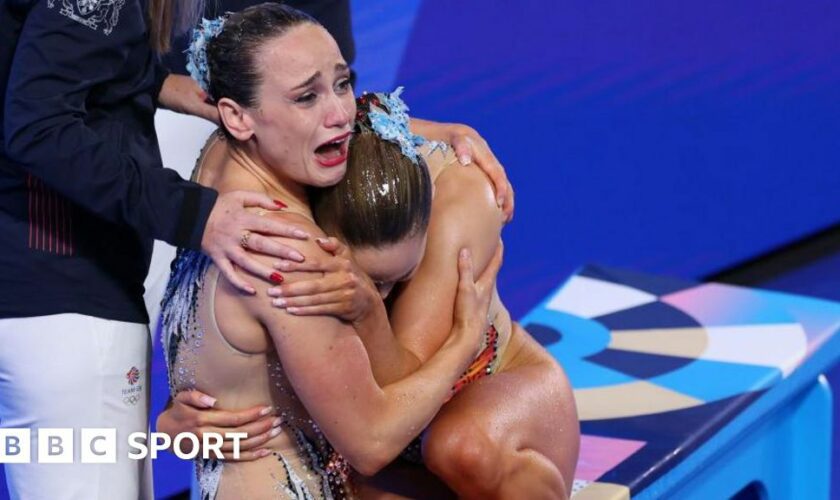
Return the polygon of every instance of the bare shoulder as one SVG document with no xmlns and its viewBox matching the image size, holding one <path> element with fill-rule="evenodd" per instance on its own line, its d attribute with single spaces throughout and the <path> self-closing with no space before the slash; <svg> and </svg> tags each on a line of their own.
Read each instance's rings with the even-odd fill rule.
<svg viewBox="0 0 840 500">
<path fill-rule="evenodd" d="M 475 165 L 462 166 L 456 163 L 448 166 L 442 171 L 435 181 L 435 202 L 450 209 L 467 209 L 479 216 L 485 216 L 489 217 L 496 216 L 501 219 L 502 213 L 495 200 L 495 195 L 491 182 L 484 172 Z"/>
<path fill-rule="evenodd" d="M 447 167 L 435 181 L 435 191 L 433 203 L 433 217 L 436 223 L 445 223 L 447 227 L 458 228 L 468 227 L 477 224 L 486 224 L 491 228 L 496 228 L 497 233 L 501 228 L 503 220 L 503 213 L 496 203 L 495 196 L 491 183 L 483 171 L 474 165 L 464 166 L 457 164 Z"/>
<path fill-rule="evenodd" d="M 228 146 L 227 141 L 222 133 L 218 129 L 210 134 L 202 148 L 196 161 L 195 167 L 191 176 L 191 180 L 200 184 L 207 186 L 214 187 L 218 177 L 228 159 Z"/>
<path fill-rule="evenodd" d="M 494 192 L 489 180 L 479 168 L 473 165 L 465 166 L 455 164 L 446 168 L 436 180 L 427 248 L 427 252 L 454 262 L 453 257 L 461 248 L 466 247 L 472 251 L 477 271 L 483 269 L 495 251 L 503 224 L 503 213 L 496 204 Z"/>
<path fill-rule="evenodd" d="M 364 351 L 354 329 L 333 316 L 298 316 L 290 314 L 284 309 L 274 306 L 267 290 L 278 284 L 260 277 L 248 274 L 247 278 L 257 293 L 251 296 L 233 288 L 227 283 L 225 288 L 236 295 L 227 299 L 236 301 L 241 314 L 250 318 L 247 322 L 260 331 L 263 338 L 273 344 L 290 377 L 298 380 L 297 375 L 292 376 L 292 372 L 299 374 L 301 367 L 313 366 L 314 362 L 332 349 L 339 349 L 343 352 Z M 314 240 L 324 234 L 313 222 L 299 214 L 279 212 L 265 215 L 296 224 L 309 233 L 311 238 L 304 240 L 277 238 L 283 243 L 299 251 L 307 260 L 329 255 Z M 323 277 L 323 272 L 282 271 L 284 285 Z M 254 253 L 253 257 L 271 267 L 276 258 Z M 319 335 L 308 335 L 316 331 Z"/>
</svg>

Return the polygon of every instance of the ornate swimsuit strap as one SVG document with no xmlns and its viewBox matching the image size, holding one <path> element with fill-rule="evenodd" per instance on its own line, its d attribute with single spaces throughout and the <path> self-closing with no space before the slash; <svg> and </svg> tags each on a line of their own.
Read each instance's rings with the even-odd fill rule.
<svg viewBox="0 0 840 500">
<path fill-rule="evenodd" d="M 495 369 L 495 363 L 498 358 L 499 340 L 499 334 L 492 322 L 485 333 L 485 346 L 479 354 L 453 386 L 449 397 L 447 401 L 453 397 L 465 387 L 471 383 L 479 379 L 493 374 Z"/>
</svg>

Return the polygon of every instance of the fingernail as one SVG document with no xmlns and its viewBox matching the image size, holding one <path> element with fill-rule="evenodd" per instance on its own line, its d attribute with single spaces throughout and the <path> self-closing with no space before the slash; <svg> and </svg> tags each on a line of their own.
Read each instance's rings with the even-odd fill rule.
<svg viewBox="0 0 840 500">
<path fill-rule="evenodd" d="M 275 199 L 273 201 L 275 205 L 279 207 L 280 209 L 284 209 L 287 208 L 287 205 L 283 202 L 281 200 Z"/>
<path fill-rule="evenodd" d="M 321 244 L 324 244 L 328 242 L 328 240 L 327 238 L 319 237 L 320 238 L 316 238 L 316 241 Z"/>
<path fill-rule="evenodd" d="M 289 313 L 294 314 L 298 312 L 298 308 L 296 307 L 289 307 L 285 310 Z M 279 299 L 277 300 L 281 300 L 283 299 Z M 284 301 L 283 301 L 284 303 L 286 302 Z"/>
<path fill-rule="evenodd" d="M 270 450 L 264 449 L 260 449 L 255 452 L 255 455 L 259 457 L 265 457 L 269 455 L 271 453 Z"/>
<path fill-rule="evenodd" d="M 278 272 L 273 272 L 269 277 L 272 282 L 279 284 L 284 282 L 284 277 Z"/>
<path fill-rule="evenodd" d="M 272 302 L 273 304 L 274 305 L 278 307 L 284 307 L 286 304 L 286 300 L 281 298 L 280 299 L 276 299 Z"/>
<path fill-rule="evenodd" d="M 283 423 L 283 419 L 281 417 L 277 417 L 277 418 L 273 420 L 272 425 L 273 428 L 277 428 L 278 427 Z"/>
<path fill-rule="evenodd" d="M 269 436 L 273 438 L 280 434 L 282 431 L 283 430 L 278 427 L 274 427 L 269 433 Z"/>
<path fill-rule="evenodd" d="M 304 261 L 304 259 L 303 255 L 295 251 L 293 251 L 290 255 L 291 259 L 300 262 Z"/>
<path fill-rule="evenodd" d="M 496 199 L 497 205 L 498 207 L 502 207 L 504 202 L 504 198 L 502 197 L 497 197 L 497 201 Z"/>
<path fill-rule="evenodd" d="M 271 413 L 273 409 L 273 407 L 271 406 L 265 406 L 260 412 L 260 416 L 265 416 Z"/>
<path fill-rule="evenodd" d="M 200 401 L 208 407 L 212 407 L 216 404 L 216 399 L 208 396 L 207 395 L 203 395 L 200 397 Z"/>
<path fill-rule="evenodd" d="M 302 230 L 294 230 L 293 234 L 295 237 L 302 238 L 309 238 L 310 234 Z"/>
<path fill-rule="evenodd" d="M 245 289 L 248 294 L 252 295 L 256 294 L 256 290 L 252 287 L 248 286 L 247 285 Z"/>
<path fill-rule="evenodd" d="M 462 250 L 461 248 L 460 254 L 462 258 L 469 258 L 470 255 L 469 250 L 470 249 L 464 248 Z"/>
<path fill-rule="evenodd" d="M 469 155 L 464 154 L 460 155 L 459 155 L 458 159 L 459 163 L 463 166 L 469 165 L 471 163 L 471 159 Z"/>
</svg>

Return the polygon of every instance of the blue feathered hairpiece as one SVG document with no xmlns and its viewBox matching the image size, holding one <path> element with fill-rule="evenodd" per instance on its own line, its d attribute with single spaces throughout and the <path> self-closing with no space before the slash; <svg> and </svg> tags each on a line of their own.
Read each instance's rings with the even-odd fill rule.
<svg viewBox="0 0 840 500">
<path fill-rule="evenodd" d="M 222 31 L 226 20 L 226 16 L 221 16 L 212 20 L 202 19 L 201 24 L 192 31 L 192 37 L 191 42 L 187 50 L 187 63 L 186 68 L 192 78 L 197 81 L 199 85 L 205 92 L 209 92 L 209 87 L 210 77 L 207 56 L 207 44 Z"/>
<path fill-rule="evenodd" d="M 400 146 L 402 153 L 414 163 L 418 164 L 418 154 L 415 148 L 428 142 L 424 137 L 411 133 L 409 125 L 408 107 L 400 97 L 404 87 L 398 87 L 393 93 L 366 93 L 358 98 L 357 125 L 364 126 L 370 129 L 382 138 Z"/>
</svg>

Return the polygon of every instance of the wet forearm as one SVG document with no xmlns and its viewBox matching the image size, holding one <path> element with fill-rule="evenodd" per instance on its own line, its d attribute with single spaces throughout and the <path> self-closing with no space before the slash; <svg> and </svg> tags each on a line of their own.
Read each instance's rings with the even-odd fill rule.
<svg viewBox="0 0 840 500">
<path fill-rule="evenodd" d="M 370 312 L 354 325 L 368 353 L 374 377 L 379 385 L 387 385 L 403 378 L 416 371 L 420 365 L 419 357 L 399 343 L 392 331 L 384 305 L 381 301 L 377 301 Z"/>
</svg>

